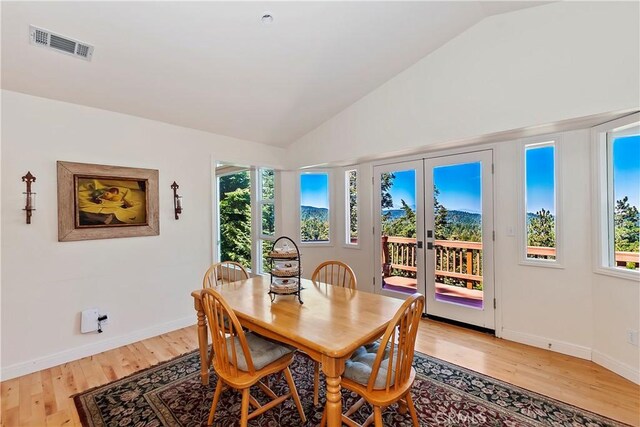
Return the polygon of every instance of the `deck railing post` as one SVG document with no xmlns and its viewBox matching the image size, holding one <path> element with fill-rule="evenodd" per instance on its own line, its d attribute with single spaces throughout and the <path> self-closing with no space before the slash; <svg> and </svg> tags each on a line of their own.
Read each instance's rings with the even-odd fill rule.
<svg viewBox="0 0 640 427">
<path fill-rule="evenodd" d="M 391 272 L 391 263 L 389 255 L 388 240 L 388 236 L 382 236 L 381 243 L 382 247 L 383 267 L 383 277 L 389 277 Z"/>
</svg>

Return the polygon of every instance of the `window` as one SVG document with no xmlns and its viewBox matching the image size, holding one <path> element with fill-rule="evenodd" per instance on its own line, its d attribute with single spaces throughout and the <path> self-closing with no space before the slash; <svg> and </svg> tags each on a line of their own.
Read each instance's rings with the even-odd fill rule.
<svg viewBox="0 0 640 427">
<path fill-rule="evenodd" d="M 637 281 L 639 277 L 640 255 L 639 250 L 640 228 L 640 113 L 631 115 L 593 128 L 595 166 L 598 173 L 594 175 L 594 189 L 596 193 L 594 199 L 594 208 L 596 224 L 596 239 L 598 244 L 596 254 L 596 272 L 630 279 Z"/>
<path fill-rule="evenodd" d="M 300 174 L 300 240 L 304 243 L 328 243 L 330 239 L 329 200 L 329 175 L 325 172 L 306 172 Z"/>
<path fill-rule="evenodd" d="M 608 266 L 618 268 L 638 271 L 639 261 L 640 213 L 639 215 L 640 197 L 640 123 L 633 123 L 607 132 L 607 145 L 608 209 L 607 221 L 608 235 Z"/>
<path fill-rule="evenodd" d="M 260 214 L 259 237 L 259 246 L 258 251 L 261 255 L 260 259 L 261 261 L 258 267 L 258 272 L 263 273 L 269 271 L 269 265 L 266 257 L 271 249 L 275 234 L 275 206 L 274 202 L 275 196 L 275 171 L 272 169 L 259 169 L 259 192 L 258 190 L 259 197 L 258 201 Z"/>
<path fill-rule="evenodd" d="M 524 258 L 528 261 L 552 262 L 557 260 L 557 239 L 558 229 L 556 207 L 557 194 L 556 187 L 556 146 L 554 141 L 529 144 L 524 145 L 524 175 L 525 196 L 524 211 L 525 239 Z"/>
<path fill-rule="evenodd" d="M 346 170 L 345 173 L 345 244 L 352 246 L 356 246 L 358 243 L 358 200 L 357 177 L 357 170 Z"/>
</svg>

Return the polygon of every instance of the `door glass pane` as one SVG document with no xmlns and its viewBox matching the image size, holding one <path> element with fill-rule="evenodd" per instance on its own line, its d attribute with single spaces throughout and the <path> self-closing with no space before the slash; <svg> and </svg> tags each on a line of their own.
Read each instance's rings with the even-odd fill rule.
<svg viewBox="0 0 640 427">
<path fill-rule="evenodd" d="M 414 169 L 381 173 L 380 177 L 381 187 L 381 199 L 380 214 L 381 218 L 382 272 L 382 288 L 391 291 L 405 292 L 410 294 L 415 292 L 417 287 L 416 220 L 416 173 Z"/>
<path fill-rule="evenodd" d="M 251 269 L 251 247 L 252 243 L 251 232 L 251 186 L 249 170 L 222 176 L 218 179 L 218 190 L 219 198 L 218 202 L 220 254 L 220 261 L 232 260 L 239 263 L 247 269 Z"/>
<path fill-rule="evenodd" d="M 482 246 L 482 199 L 481 162 L 468 163 L 433 167 L 434 246 L 433 251 L 435 258 L 435 297 L 437 301 L 462 305 L 470 308 L 483 309 Z"/>
</svg>

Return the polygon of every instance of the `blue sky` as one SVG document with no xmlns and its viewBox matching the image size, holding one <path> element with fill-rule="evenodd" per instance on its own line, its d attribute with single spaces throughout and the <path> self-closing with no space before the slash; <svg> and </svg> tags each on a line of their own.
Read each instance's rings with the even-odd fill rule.
<svg viewBox="0 0 640 427">
<path fill-rule="evenodd" d="M 400 209 L 402 206 L 401 200 L 404 200 L 411 208 L 415 210 L 415 201 L 416 185 L 415 170 L 407 170 L 403 171 L 392 172 L 395 176 L 392 187 L 389 191 L 392 197 L 394 209 Z"/>
<path fill-rule="evenodd" d="M 552 144 L 547 146 L 527 148 L 525 156 L 526 166 L 526 212 L 535 213 L 544 209 L 555 215 L 554 174 L 554 154 L 555 148 Z"/>
<path fill-rule="evenodd" d="M 632 136 L 616 138 L 613 143 L 613 160 L 614 196 L 616 200 L 622 199 L 625 195 L 629 197 L 629 203 L 634 206 L 640 207 L 640 135 L 634 135 Z"/>
<path fill-rule="evenodd" d="M 464 211 L 474 213 L 481 213 L 481 162 L 469 163 L 436 167 L 433 170 L 433 178 L 434 184 L 439 191 L 438 201 L 449 210 L 453 210 Z"/>
<path fill-rule="evenodd" d="M 301 174 L 300 178 L 301 190 L 300 194 L 301 200 L 301 205 L 310 206 L 321 208 L 329 208 L 328 191 L 328 175 L 324 174 L 319 174 Z"/>
</svg>

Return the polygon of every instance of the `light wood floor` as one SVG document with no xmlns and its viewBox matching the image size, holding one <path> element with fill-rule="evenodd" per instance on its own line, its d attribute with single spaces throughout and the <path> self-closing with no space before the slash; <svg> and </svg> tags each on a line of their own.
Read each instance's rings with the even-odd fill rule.
<svg viewBox="0 0 640 427">
<path fill-rule="evenodd" d="M 591 362 L 495 338 L 489 335 L 431 321 L 422 321 L 416 346 L 417 350 L 522 387 L 636 426 L 640 426 L 640 387 Z M 73 402 L 69 396 L 87 389 L 104 384 L 197 348 L 197 334 L 193 326 L 106 352 L 1 383 L 1 425 L 9 427 L 18 426 L 80 426 Z"/>
</svg>

